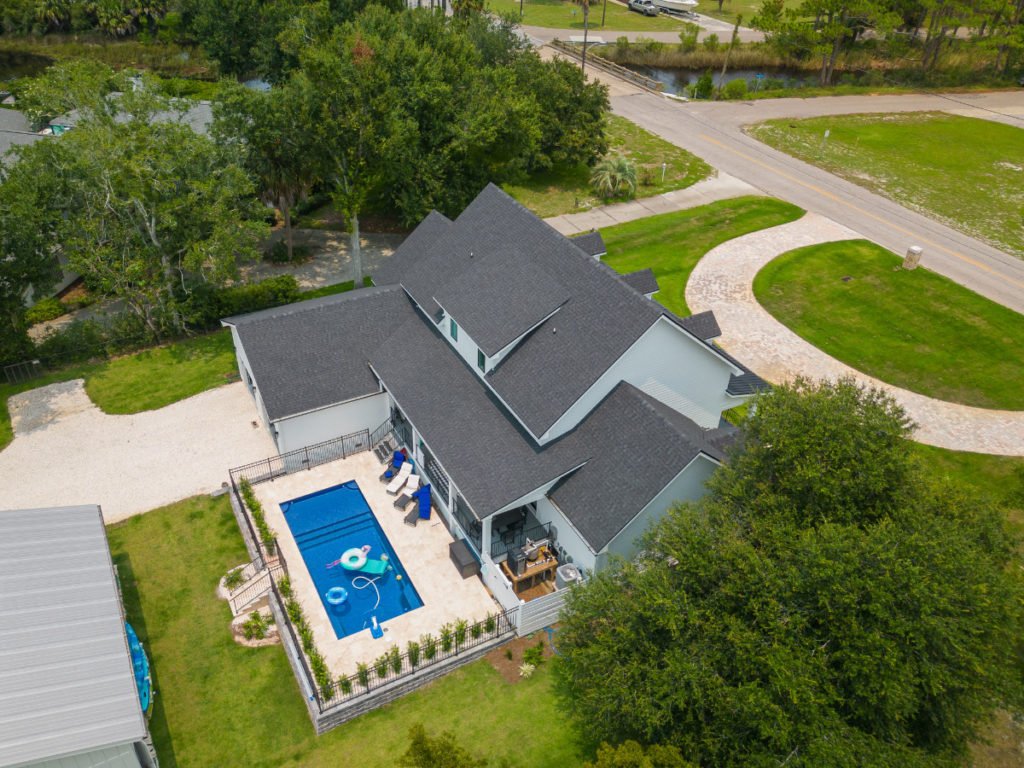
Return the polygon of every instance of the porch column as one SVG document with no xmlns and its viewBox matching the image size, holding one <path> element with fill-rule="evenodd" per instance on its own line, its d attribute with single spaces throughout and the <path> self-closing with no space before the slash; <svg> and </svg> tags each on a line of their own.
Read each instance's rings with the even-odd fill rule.
<svg viewBox="0 0 1024 768">
<path fill-rule="evenodd" d="M 484 518 L 482 522 L 482 527 L 481 556 L 490 562 L 492 526 L 493 515 Z"/>
</svg>

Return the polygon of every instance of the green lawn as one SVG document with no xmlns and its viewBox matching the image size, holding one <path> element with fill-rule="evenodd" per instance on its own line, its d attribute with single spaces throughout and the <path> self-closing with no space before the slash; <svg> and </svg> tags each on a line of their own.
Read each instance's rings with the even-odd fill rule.
<svg viewBox="0 0 1024 768">
<path fill-rule="evenodd" d="M 699 158 L 647 131 L 623 117 L 609 115 L 608 140 L 610 154 L 623 153 L 636 164 L 638 173 L 637 197 L 646 197 L 690 186 L 712 174 L 712 168 Z M 522 184 L 505 184 L 503 189 L 532 211 L 542 218 L 585 210 L 606 202 L 595 195 L 590 185 L 590 169 L 584 164 L 556 168 L 534 176 Z M 662 181 L 662 163 L 667 167 Z M 626 198 L 617 198 L 607 202 L 622 201 Z"/>
<path fill-rule="evenodd" d="M 587 755 L 557 705 L 550 663 L 542 665 L 533 677 L 510 686 L 484 661 L 476 662 L 384 708 L 316 738 L 290 668 L 280 646 L 258 649 L 241 648 L 230 639 L 228 606 L 213 596 L 217 580 L 229 567 L 248 559 L 226 498 L 195 497 L 110 527 L 109 539 L 123 585 L 127 614 L 150 653 L 157 693 L 151 727 L 162 768 L 181 766 L 333 766 L 355 764 L 363 768 L 391 768 L 407 745 L 408 728 L 421 721 L 429 732 L 452 729 L 466 747 L 488 756 L 523 755 L 528 744 L 529 765 L 579 765 Z"/>
<path fill-rule="evenodd" d="M 717 0 L 701 0 L 697 10 L 702 14 L 734 23 L 737 15 L 742 15 L 743 27 L 749 27 L 752 19 L 760 9 L 763 0 L 723 0 L 721 12 L 719 9 Z M 794 8 L 800 5 L 801 0 L 785 0 L 784 8 Z M 723 43 L 728 43 L 728 35 L 718 34 Z"/>
<path fill-rule="evenodd" d="M 750 132 L 761 141 L 975 236 L 1024 259 L 1024 129 L 985 120 L 935 113 L 881 115 L 849 115 L 801 120 L 774 120 L 751 127 Z M 824 140 L 825 129 L 831 134 Z"/>
<path fill-rule="evenodd" d="M 725 200 L 686 210 L 646 218 L 600 230 L 609 251 L 603 261 L 622 274 L 648 268 L 654 271 L 661 290 L 653 297 L 675 314 L 685 316 L 691 313 L 685 302 L 686 283 L 695 265 L 712 248 L 735 237 L 796 220 L 804 213 L 799 207 L 771 198 L 750 196 Z"/>
<path fill-rule="evenodd" d="M 589 29 L 591 34 L 599 36 L 606 30 L 619 31 L 669 31 L 683 28 L 681 22 L 666 16 L 648 17 L 629 11 L 625 5 L 609 0 L 606 5 L 605 24 L 601 27 L 603 4 L 594 2 L 590 7 Z M 549 28 L 566 29 L 583 32 L 583 13 L 580 6 L 568 0 L 524 0 L 521 24 Z M 487 0 L 486 8 L 496 13 L 512 13 L 518 18 L 520 10 L 519 0 Z M 615 42 L 606 37 L 605 43 Z"/>
<path fill-rule="evenodd" d="M 870 242 L 858 240 L 812 246 L 792 251 L 770 262 L 754 279 L 754 294 L 768 311 L 806 340 L 856 369 L 894 385 L 937 398 L 985 408 L 1024 410 L 1024 356 L 1024 317 L 923 268 L 911 271 L 900 269 L 900 258 Z"/>
</svg>

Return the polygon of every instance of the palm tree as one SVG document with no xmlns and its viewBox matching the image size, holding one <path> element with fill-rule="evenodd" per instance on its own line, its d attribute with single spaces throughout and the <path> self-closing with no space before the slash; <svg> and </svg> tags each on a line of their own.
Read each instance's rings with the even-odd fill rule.
<svg viewBox="0 0 1024 768">
<path fill-rule="evenodd" d="M 635 194 L 637 186 L 637 171 L 634 163 L 622 154 L 617 154 L 613 156 L 604 158 L 595 166 L 591 174 L 591 184 L 600 195 L 606 199 L 627 193 L 630 198 Z"/>
</svg>

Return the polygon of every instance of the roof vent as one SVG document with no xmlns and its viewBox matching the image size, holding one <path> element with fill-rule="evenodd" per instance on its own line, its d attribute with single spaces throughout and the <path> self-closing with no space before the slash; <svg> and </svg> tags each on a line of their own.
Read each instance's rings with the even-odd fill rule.
<svg viewBox="0 0 1024 768">
<path fill-rule="evenodd" d="M 555 334 L 557 333 L 557 328 L 553 327 L 552 329 L 552 333 Z"/>
</svg>

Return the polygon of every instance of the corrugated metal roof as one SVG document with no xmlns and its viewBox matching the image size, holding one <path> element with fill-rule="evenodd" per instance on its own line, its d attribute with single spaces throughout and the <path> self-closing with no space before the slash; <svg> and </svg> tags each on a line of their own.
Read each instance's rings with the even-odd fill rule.
<svg viewBox="0 0 1024 768">
<path fill-rule="evenodd" d="M 87 506 L 0 512 L 0 768 L 142 740 L 146 732 L 135 683 L 108 544 L 99 506 Z"/>
</svg>

